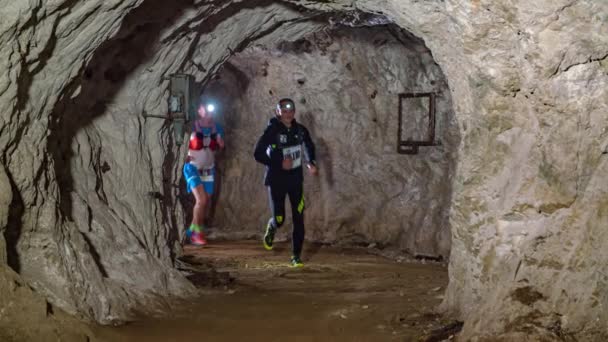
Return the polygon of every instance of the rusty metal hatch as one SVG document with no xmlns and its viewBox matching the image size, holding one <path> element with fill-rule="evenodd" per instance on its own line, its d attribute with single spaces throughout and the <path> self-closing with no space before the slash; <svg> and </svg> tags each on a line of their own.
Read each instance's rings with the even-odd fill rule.
<svg viewBox="0 0 608 342">
<path fill-rule="evenodd" d="M 436 93 L 400 93 L 399 98 L 398 125 L 398 137 L 397 152 L 401 154 L 417 154 L 420 146 L 436 146 L 435 137 L 435 126 L 436 122 L 435 111 L 435 105 Z"/>
</svg>

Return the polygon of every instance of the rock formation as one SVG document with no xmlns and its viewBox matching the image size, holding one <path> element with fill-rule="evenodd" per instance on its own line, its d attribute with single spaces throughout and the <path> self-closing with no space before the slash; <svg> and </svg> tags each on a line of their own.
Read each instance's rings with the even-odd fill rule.
<svg viewBox="0 0 608 342">
<path fill-rule="evenodd" d="M 448 198 L 416 198 L 450 216 L 444 226 L 451 227 L 450 282 L 443 308 L 464 321 L 463 340 L 521 340 L 522 335 L 548 339 L 606 340 L 608 316 L 607 266 L 608 185 L 605 181 L 608 147 L 608 2 L 591 0 L 525 1 L 438 0 L 234 1 L 37 1 L 0 1 L 0 232 L 0 280 L 10 280 L 8 266 L 48 301 L 72 313 L 104 323 L 125 319 L 136 306 L 162 305 L 165 297 L 190 295 L 194 288 L 172 267 L 184 219 L 179 193 L 180 162 L 183 154 L 163 122 L 143 119 L 140 112 L 165 112 L 166 76 L 176 71 L 194 74 L 200 84 L 206 84 L 230 57 L 258 43 L 269 47 L 281 41 L 294 42 L 326 27 L 394 24 L 421 40 L 438 66 L 424 62 L 420 80 L 407 85 L 426 85 L 424 78 L 443 74 L 451 95 L 441 99 L 454 122 L 444 121 L 458 142 L 453 151 L 437 149 L 419 154 L 421 175 L 426 164 L 453 165 L 453 177 L 444 181 Z M 346 231 L 311 230 L 311 237 L 325 241 L 360 232 L 377 219 L 372 215 L 362 220 L 347 209 L 334 218 L 322 211 L 352 197 L 343 192 L 326 199 L 328 179 L 322 177 L 308 194 L 322 194 L 323 199 L 309 206 L 315 227 L 344 221 Z M 382 122 L 359 96 L 344 107 L 361 109 L 360 121 L 343 128 L 352 138 L 374 129 L 379 136 Z M 408 229 L 408 224 L 443 225 L 442 217 L 422 218 L 428 208 L 403 206 L 390 202 L 390 212 L 402 214 L 388 222 L 402 222 L 393 229 Z M 363 234 L 364 238 L 413 250 L 414 246 L 386 225 Z M 302 115 L 322 138 L 324 124 L 332 124 L 330 117 L 316 116 L 314 99 L 306 98 L 311 116 Z M 372 206 L 378 210 L 385 196 L 398 196 L 392 180 L 379 182 Z M 359 164 L 345 165 L 357 177 L 373 174 L 365 157 Z M 326 158 L 341 155 L 320 139 L 320 152 Z M 449 247 L 442 232 L 436 245 L 426 246 L 442 253 Z M 400 160 L 392 163 L 396 180 L 402 175 Z M 382 153 L 384 144 L 368 149 L 369 157 Z M 440 186 L 434 172 L 432 186 Z M 423 188 L 421 181 L 406 184 Z M 385 93 L 378 89 L 379 102 Z M 237 156 L 246 161 L 245 151 Z"/>
</svg>

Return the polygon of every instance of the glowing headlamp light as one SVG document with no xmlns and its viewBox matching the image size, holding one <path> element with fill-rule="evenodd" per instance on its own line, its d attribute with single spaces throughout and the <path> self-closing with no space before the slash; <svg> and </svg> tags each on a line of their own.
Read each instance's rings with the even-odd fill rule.
<svg viewBox="0 0 608 342">
<path fill-rule="evenodd" d="M 215 106 L 212 104 L 208 104 L 206 107 L 207 112 L 212 113 L 216 112 L 215 111 Z"/>
<path fill-rule="evenodd" d="M 278 105 L 278 109 L 280 110 L 284 110 L 291 111 L 295 110 L 295 106 L 293 102 L 289 99 L 284 99 L 286 100 L 281 100 Z"/>
</svg>

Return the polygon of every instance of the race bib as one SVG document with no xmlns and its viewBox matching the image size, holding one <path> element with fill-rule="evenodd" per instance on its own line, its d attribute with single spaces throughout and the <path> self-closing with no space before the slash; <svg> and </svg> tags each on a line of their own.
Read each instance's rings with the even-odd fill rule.
<svg viewBox="0 0 608 342">
<path fill-rule="evenodd" d="M 199 171 L 201 181 L 206 182 L 213 182 L 214 180 L 214 174 L 213 169 L 203 169 Z"/>
<path fill-rule="evenodd" d="M 302 164 L 302 149 L 301 145 L 296 145 L 298 146 L 295 146 L 283 148 L 283 158 L 285 159 L 290 158 L 292 161 L 292 165 L 291 169 L 299 168 Z"/>
</svg>

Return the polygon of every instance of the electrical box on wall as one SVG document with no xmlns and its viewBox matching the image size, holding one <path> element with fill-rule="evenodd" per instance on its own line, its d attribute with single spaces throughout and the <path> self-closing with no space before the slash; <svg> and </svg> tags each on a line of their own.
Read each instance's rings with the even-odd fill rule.
<svg viewBox="0 0 608 342">
<path fill-rule="evenodd" d="M 198 97 L 198 93 L 196 88 L 196 84 L 192 75 L 184 74 L 174 74 L 169 77 L 169 82 L 168 110 L 167 115 L 159 115 L 149 114 L 144 111 L 143 116 L 147 118 L 159 118 L 171 121 L 175 141 L 178 146 L 183 143 L 187 123 L 196 119 L 196 113 Z"/>
<path fill-rule="evenodd" d="M 170 76 L 168 107 L 168 115 L 175 118 L 173 121 L 173 127 L 175 140 L 177 145 L 181 145 L 183 141 L 185 132 L 185 125 L 196 118 L 197 95 L 196 95 L 193 75 L 181 74 L 175 74 Z"/>
</svg>

